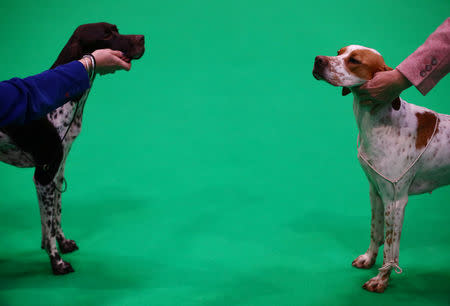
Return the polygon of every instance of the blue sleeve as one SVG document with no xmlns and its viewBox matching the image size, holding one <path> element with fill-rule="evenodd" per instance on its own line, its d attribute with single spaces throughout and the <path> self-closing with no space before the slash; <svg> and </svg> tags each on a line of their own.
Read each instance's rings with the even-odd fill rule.
<svg viewBox="0 0 450 306">
<path fill-rule="evenodd" d="M 79 61 L 74 61 L 67 64 L 59 66 L 51 70 L 45 71 L 39 74 L 22 79 L 16 78 L 6 81 L 0 82 L 0 126 L 11 124 L 24 124 L 28 122 L 42 117 L 75 97 L 79 96 L 90 87 L 89 77 L 83 65 Z"/>
</svg>

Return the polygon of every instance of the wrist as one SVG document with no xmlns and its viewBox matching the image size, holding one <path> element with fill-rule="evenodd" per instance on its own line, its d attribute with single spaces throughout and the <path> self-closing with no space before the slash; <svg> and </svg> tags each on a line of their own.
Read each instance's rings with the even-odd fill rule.
<svg viewBox="0 0 450 306">
<path fill-rule="evenodd" d="M 402 91 L 412 86 L 412 83 L 398 70 L 396 69 L 392 71 L 394 71 L 396 75 L 396 82 L 400 90 Z"/>
<path fill-rule="evenodd" d="M 82 59 L 79 60 L 84 66 L 87 72 L 88 76 L 90 80 L 94 80 L 93 79 L 95 75 L 96 61 L 93 55 L 89 54 L 82 56 Z"/>
<path fill-rule="evenodd" d="M 91 62 L 85 57 L 84 57 L 79 60 L 78 60 L 84 67 L 89 77 L 90 73 L 91 75 L 92 66 Z"/>
</svg>

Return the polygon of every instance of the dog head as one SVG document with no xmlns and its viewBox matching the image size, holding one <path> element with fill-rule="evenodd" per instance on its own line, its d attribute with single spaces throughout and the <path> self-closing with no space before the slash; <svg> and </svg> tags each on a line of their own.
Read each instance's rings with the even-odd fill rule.
<svg viewBox="0 0 450 306">
<path fill-rule="evenodd" d="M 132 59 L 139 59 L 143 54 L 145 50 L 143 35 L 125 35 L 119 34 L 117 27 L 112 24 L 102 22 L 80 25 L 75 31 L 59 55 L 57 59 L 51 68 L 67 63 L 71 61 L 80 59 L 84 55 L 99 49 L 109 48 L 109 49 L 122 51 L 127 58 Z"/>
<path fill-rule="evenodd" d="M 314 66 L 313 75 L 316 79 L 325 81 L 335 86 L 339 86 L 343 87 L 343 96 L 351 92 L 348 88 L 362 85 L 368 80 L 372 79 L 376 72 L 392 70 L 393 69 L 386 65 L 383 58 L 380 53 L 373 49 L 356 45 L 350 45 L 339 50 L 337 56 L 316 56 Z"/>
</svg>

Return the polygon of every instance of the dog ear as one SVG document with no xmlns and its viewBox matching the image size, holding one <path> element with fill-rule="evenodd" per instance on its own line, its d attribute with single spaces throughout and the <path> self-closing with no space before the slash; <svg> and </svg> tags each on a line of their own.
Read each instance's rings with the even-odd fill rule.
<svg viewBox="0 0 450 306">
<path fill-rule="evenodd" d="M 74 40 L 70 46 L 70 58 L 72 59 L 76 59 L 81 58 L 82 54 L 82 48 L 78 40 Z"/>
<path fill-rule="evenodd" d="M 342 96 L 345 96 L 349 94 L 350 92 L 351 94 L 351 90 L 347 87 L 342 87 Z"/>
</svg>

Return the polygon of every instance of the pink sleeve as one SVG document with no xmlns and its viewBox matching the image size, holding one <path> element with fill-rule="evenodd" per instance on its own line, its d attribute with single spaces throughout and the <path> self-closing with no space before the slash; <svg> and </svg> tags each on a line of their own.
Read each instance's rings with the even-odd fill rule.
<svg viewBox="0 0 450 306">
<path fill-rule="evenodd" d="M 419 47 L 416 51 L 406 58 L 396 69 L 402 73 L 424 96 L 450 71 L 450 18 L 447 18 L 427 39 L 423 45 Z"/>
</svg>

